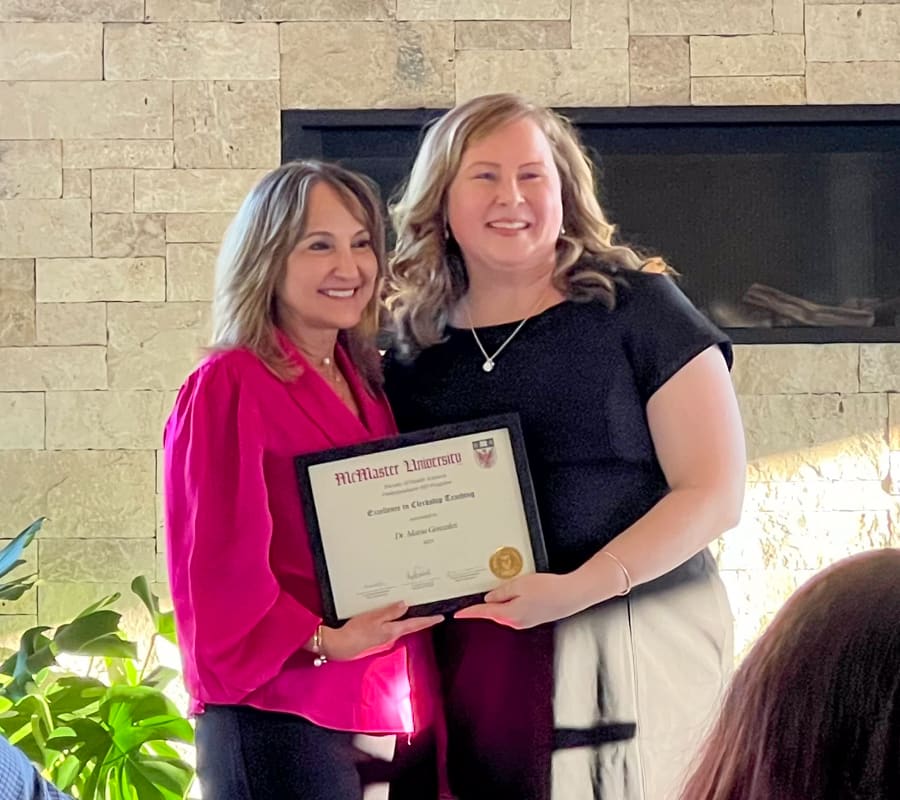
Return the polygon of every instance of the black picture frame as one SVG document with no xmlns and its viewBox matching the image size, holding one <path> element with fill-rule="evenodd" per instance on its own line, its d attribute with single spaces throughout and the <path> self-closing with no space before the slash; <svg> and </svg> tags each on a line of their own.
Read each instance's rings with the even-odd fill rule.
<svg viewBox="0 0 900 800">
<path fill-rule="evenodd" d="M 309 475 L 310 467 L 350 458 L 499 429 L 504 429 L 508 432 L 524 515 L 528 531 L 536 572 L 549 572 L 549 564 L 524 439 L 518 413 L 505 413 L 463 422 L 448 424 L 357 444 L 299 455 L 294 458 L 297 481 L 312 552 L 316 577 L 319 585 L 324 622 L 335 628 L 347 620 L 337 613 L 314 491 Z M 410 606 L 406 616 L 419 616 L 435 614 L 450 614 L 464 607 L 480 601 L 484 594 L 476 593 Z"/>
</svg>

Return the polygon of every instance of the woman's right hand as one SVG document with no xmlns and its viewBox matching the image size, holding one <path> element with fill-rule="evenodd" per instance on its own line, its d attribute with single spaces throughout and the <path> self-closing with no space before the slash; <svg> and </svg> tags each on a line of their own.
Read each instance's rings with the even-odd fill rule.
<svg viewBox="0 0 900 800">
<path fill-rule="evenodd" d="M 401 637 L 427 629 L 442 621 L 445 617 L 438 615 L 400 619 L 408 609 L 406 602 L 400 601 L 382 608 L 362 613 L 350 619 L 340 628 L 332 628 L 323 626 L 321 634 L 321 652 L 330 660 L 336 661 L 357 659 L 390 649 Z"/>
</svg>

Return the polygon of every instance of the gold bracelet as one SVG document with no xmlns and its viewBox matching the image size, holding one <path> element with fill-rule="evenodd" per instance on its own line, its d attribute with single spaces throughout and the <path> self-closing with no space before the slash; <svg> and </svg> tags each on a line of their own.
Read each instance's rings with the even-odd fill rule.
<svg viewBox="0 0 900 800">
<path fill-rule="evenodd" d="M 322 650 L 323 639 L 322 634 L 323 625 L 320 623 L 316 628 L 313 636 L 312 649 L 315 655 L 313 660 L 313 664 L 315 667 L 319 667 L 327 663 L 328 661 L 327 657 Z"/>
<path fill-rule="evenodd" d="M 604 549 L 604 550 L 599 551 L 613 560 L 621 570 L 626 580 L 626 584 L 625 589 L 615 595 L 617 596 L 624 596 L 630 593 L 633 587 L 633 582 L 630 574 L 628 570 L 620 559 L 610 551 Z"/>
</svg>

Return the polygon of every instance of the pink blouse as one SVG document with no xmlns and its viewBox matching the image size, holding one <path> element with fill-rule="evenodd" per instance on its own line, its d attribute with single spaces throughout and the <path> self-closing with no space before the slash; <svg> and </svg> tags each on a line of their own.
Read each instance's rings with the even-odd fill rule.
<svg viewBox="0 0 900 800">
<path fill-rule="evenodd" d="M 202 712 L 206 704 L 242 704 L 268 710 L 295 713 L 328 728 L 377 734 L 408 732 L 427 726 L 433 718 L 434 667 L 427 633 L 404 638 L 390 650 L 373 656 L 315 667 L 310 653 L 302 649 L 320 622 L 321 604 L 292 460 L 295 455 L 385 437 L 397 431 L 385 397 L 370 395 L 341 348 L 336 356 L 361 411 L 358 419 L 283 336 L 285 348 L 303 371 L 295 380 L 286 383 L 272 374 L 255 355 L 241 349 L 209 356 L 189 377 L 181 389 L 164 432 L 165 513 L 170 583 L 186 682 L 194 713 Z"/>
</svg>

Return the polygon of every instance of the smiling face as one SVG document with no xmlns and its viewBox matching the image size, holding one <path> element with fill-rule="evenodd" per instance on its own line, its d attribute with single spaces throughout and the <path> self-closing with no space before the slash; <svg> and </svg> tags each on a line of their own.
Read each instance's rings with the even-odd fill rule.
<svg viewBox="0 0 900 800">
<path fill-rule="evenodd" d="M 278 316 L 283 327 L 298 333 L 316 334 L 353 328 L 358 324 L 373 294 L 377 279 L 378 265 L 370 231 L 366 227 L 362 210 L 348 208 L 348 201 L 326 182 L 318 182 L 310 189 L 304 230 L 301 238 L 288 257 L 284 274 L 276 294 Z"/>
<path fill-rule="evenodd" d="M 469 272 L 480 270 L 552 270 L 563 216 L 560 179 L 549 142 L 537 123 L 529 117 L 522 117 L 498 128 L 489 134 L 470 143 L 463 153 L 459 170 L 448 188 L 447 199 L 447 216 L 450 229 L 461 250 Z"/>
</svg>

